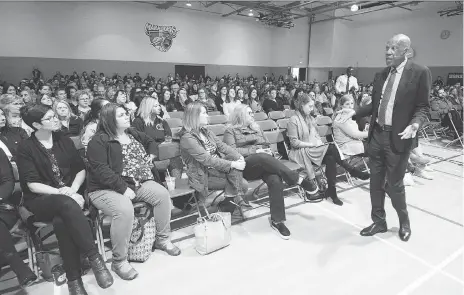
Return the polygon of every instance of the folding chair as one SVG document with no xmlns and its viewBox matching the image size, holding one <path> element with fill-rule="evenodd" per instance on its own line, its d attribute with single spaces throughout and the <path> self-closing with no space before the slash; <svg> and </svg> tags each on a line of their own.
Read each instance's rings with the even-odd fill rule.
<svg viewBox="0 0 464 295">
<path fill-rule="evenodd" d="M 170 128 L 174 128 L 181 127 L 183 126 L 182 119 L 178 118 L 167 118 L 166 121 L 168 124 Z"/>
<path fill-rule="evenodd" d="M 212 111 L 208 112 L 208 115 L 211 116 L 217 115 L 221 115 L 221 112 L 219 111 Z"/>
<path fill-rule="evenodd" d="M 333 114 L 333 109 L 331 108 L 323 108 L 324 112 L 326 116 L 332 116 Z"/>
<path fill-rule="evenodd" d="M 226 128 L 226 126 L 221 124 L 219 125 L 207 125 L 206 128 L 212 131 L 221 141 L 223 140 L 223 136 L 225 132 Z"/>
<path fill-rule="evenodd" d="M 451 124 L 453 128 L 453 130 L 457 138 L 453 140 L 444 146 L 447 147 L 459 141 L 460 142 L 462 147 L 464 147 L 463 140 L 463 136 L 462 132 L 460 135 L 453 121 L 452 112 L 457 113 L 457 118 L 460 118 L 460 122 L 462 125 L 462 120 L 459 114 L 456 110 L 452 109 L 447 114 L 448 117 Z"/>
<path fill-rule="evenodd" d="M 192 195 L 188 202 L 188 203 L 193 199 L 197 200 L 194 198 L 195 190 L 191 188 L 188 184 L 188 179 L 175 179 L 175 189 L 169 191 L 171 199 L 172 199 L 187 195 Z M 180 147 L 179 143 L 172 142 L 170 143 L 163 143 L 159 145 L 159 161 L 175 158 L 180 156 Z M 171 222 L 186 218 L 187 217 L 196 215 L 194 214 L 189 214 L 191 215 L 181 217 L 176 219 L 172 219 Z M 198 207 L 200 204 L 196 203 Z"/>
<path fill-rule="evenodd" d="M 256 123 L 258 124 L 262 131 L 269 131 L 278 129 L 278 127 L 275 121 L 271 120 L 267 120 L 263 121 L 257 121 Z"/>
<path fill-rule="evenodd" d="M 168 112 L 168 113 L 171 119 L 172 118 L 176 118 L 183 119 L 184 113 L 185 112 Z"/>
<path fill-rule="evenodd" d="M 286 117 L 283 111 L 273 111 L 269 112 L 269 118 L 275 121 L 281 119 L 285 118 Z"/>
<path fill-rule="evenodd" d="M 264 132 L 264 134 L 267 139 L 270 143 L 275 145 L 279 143 L 283 143 L 285 144 L 283 135 L 281 130 L 276 130 L 272 131 L 268 131 Z M 292 162 L 288 160 L 281 160 L 279 161 L 290 169 L 290 170 L 298 172 L 302 170 L 302 168 L 299 164 Z M 296 188 L 297 189 L 297 193 L 301 198 L 305 199 L 306 194 L 302 188 L 297 184 L 297 185 L 292 186 L 284 189 L 284 191 L 291 190 Z M 258 198 L 258 193 L 260 189 L 265 183 L 266 182 L 263 182 L 255 188 L 253 192 L 253 196 L 256 198 L 255 201 L 262 199 L 263 198 Z"/>
<path fill-rule="evenodd" d="M 283 106 L 285 110 L 289 110 L 290 109 L 290 105 L 283 105 Z"/>
<path fill-rule="evenodd" d="M 287 109 L 285 111 L 284 109 L 284 114 L 286 118 L 290 118 L 291 117 L 295 114 L 295 110 Z"/>
<path fill-rule="evenodd" d="M 225 115 L 216 115 L 212 116 L 208 116 L 208 123 L 209 125 L 226 124 L 228 121 L 228 117 Z"/>
<path fill-rule="evenodd" d="M 183 127 L 173 127 L 175 128 L 171 128 L 171 131 L 173 140 L 178 140 L 176 141 L 180 140 L 180 138 L 179 133 L 182 128 Z"/>
<path fill-rule="evenodd" d="M 284 130 L 284 132 L 287 128 L 287 127 L 289 120 L 290 119 L 286 118 L 284 119 L 280 119 L 276 121 L 277 125 L 280 130 Z"/>
<path fill-rule="evenodd" d="M 257 112 L 259 113 L 254 113 L 254 120 L 258 122 L 259 121 L 263 121 L 268 119 L 268 115 L 266 113 L 262 112 Z"/>
</svg>

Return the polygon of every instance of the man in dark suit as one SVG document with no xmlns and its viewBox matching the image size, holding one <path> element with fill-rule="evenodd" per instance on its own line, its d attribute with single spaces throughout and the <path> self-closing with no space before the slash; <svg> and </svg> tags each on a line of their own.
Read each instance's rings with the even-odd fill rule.
<svg viewBox="0 0 464 295">
<path fill-rule="evenodd" d="M 399 236 L 402 241 L 408 241 L 411 235 L 411 231 L 407 208 L 403 181 L 409 156 L 414 143 L 417 131 L 426 120 L 429 107 L 429 96 L 432 77 L 428 68 L 417 64 L 407 59 L 406 55 L 411 44 L 409 37 L 400 33 L 388 41 L 386 47 L 386 68 L 375 76 L 372 102 L 352 113 L 357 118 L 372 115 L 370 124 L 367 150 L 371 175 L 370 180 L 370 194 L 372 207 L 371 216 L 373 224 L 359 232 L 363 236 L 370 236 L 387 231 L 386 215 L 384 210 L 385 192 L 389 195 L 393 206 L 397 212 L 400 224 Z"/>
</svg>

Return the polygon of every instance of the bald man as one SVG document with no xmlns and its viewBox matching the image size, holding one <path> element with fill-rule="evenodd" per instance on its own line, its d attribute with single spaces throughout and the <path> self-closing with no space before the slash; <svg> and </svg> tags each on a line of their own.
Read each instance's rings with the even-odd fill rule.
<svg viewBox="0 0 464 295">
<path fill-rule="evenodd" d="M 406 55 L 411 45 L 410 39 L 406 35 L 401 34 L 393 36 L 387 43 L 385 55 L 387 67 L 375 76 L 371 103 L 355 111 L 350 111 L 356 118 L 371 116 L 367 151 L 369 158 L 370 177 L 371 217 L 374 223 L 360 232 L 361 236 L 370 236 L 387 231 L 386 215 L 384 207 L 386 192 L 389 196 L 393 206 L 398 214 L 400 227 L 399 236 L 402 241 L 408 241 L 411 235 L 411 230 L 405 197 L 405 191 L 403 181 L 410 152 L 413 146 L 417 131 L 426 120 L 429 107 L 429 95 L 431 87 L 431 74 L 428 68 L 417 64 L 407 59 Z"/>
</svg>

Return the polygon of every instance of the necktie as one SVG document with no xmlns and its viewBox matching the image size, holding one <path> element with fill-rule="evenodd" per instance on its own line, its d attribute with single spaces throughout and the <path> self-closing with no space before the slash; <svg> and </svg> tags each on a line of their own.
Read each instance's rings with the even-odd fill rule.
<svg viewBox="0 0 464 295">
<path fill-rule="evenodd" d="M 379 125 L 381 126 L 385 125 L 385 119 L 387 107 L 392 95 L 393 84 L 395 80 L 396 69 L 392 68 L 389 79 L 385 88 L 385 89 L 381 102 L 379 109 L 378 120 Z"/>
<path fill-rule="evenodd" d="M 349 82 L 350 76 L 347 77 L 346 89 L 346 93 L 349 93 L 349 88 L 350 90 L 349 86 Z"/>
</svg>

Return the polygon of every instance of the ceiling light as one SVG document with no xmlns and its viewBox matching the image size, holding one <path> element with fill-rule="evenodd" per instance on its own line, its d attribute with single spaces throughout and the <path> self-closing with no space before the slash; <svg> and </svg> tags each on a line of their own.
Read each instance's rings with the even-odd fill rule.
<svg viewBox="0 0 464 295">
<path fill-rule="evenodd" d="M 191 7 L 192 5 L 190 2 L 190 1 L 186 3 L 186 6 Z"/>
<path fill-rule="evenodd" d="M 358 11 L 359 7 L 357 4 L 355 4 L 351 6 L 351 11 L 354 12 Z"/>
</svg>

